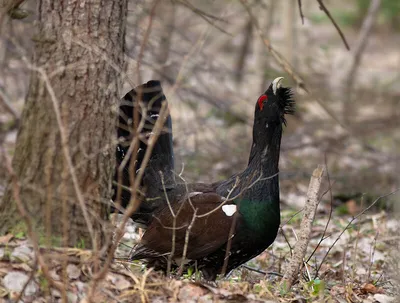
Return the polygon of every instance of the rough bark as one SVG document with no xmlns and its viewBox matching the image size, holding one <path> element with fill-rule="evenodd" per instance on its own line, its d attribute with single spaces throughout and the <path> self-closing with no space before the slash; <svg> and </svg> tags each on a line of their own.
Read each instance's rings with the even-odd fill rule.
<svg viewBox="0 0 400 303">
<path fill-rule="evenodd" d="M 48 240 L 55 237 L 64 240 L 59 244 L 71 246 L 82 244 L 87 248 L 101 240 L 101 228 L 107 215 L 107 203 L 111 196 L 111 182 L 113 174 L 114 157 L 113 140 L 115 132 L 116 115 L 113 109 L 118 102 L 119 70 L 123 63 L 124 42 L 127 4 L 127 0 L 56 1 L 38 0 L 38 33 L 35 39 L 35 51 L 32 63 L 26 62 L 32 70 L 30 86 L 22 116 L 12 165 L 19 182 L 21 202 L 34 221 L 36 232 L 45 234 Z M 21 220 L 13 196 L 13 191 L 9 185 L 3 200 L 0 204 L 0 234 L 10 231 Z M 96 240 L 92 242 L 89 225 L 92 225 Z M 84 217 L 86 211 L 88 218 Z"/>
</svg>

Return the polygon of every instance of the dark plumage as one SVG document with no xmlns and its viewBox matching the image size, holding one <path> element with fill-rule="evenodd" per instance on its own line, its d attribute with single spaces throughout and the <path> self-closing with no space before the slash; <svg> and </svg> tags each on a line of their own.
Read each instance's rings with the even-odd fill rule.
<svg viewBox="0 0 400 303">
<path fill-rule="evenodd" d="M 165 199 L 156 208 L 140 243 L 134 249 L 130 259 L 146 259 L 150 266 L 154 266 L 158 269 L 166 270 L 168 257 L 174 247 L 172 260 L 177 264 L 185 257 L 184 261 L 190 265 L 195 263 L 206 279 L 213 280 L 221 273 L 225 274 L 264 251 L 275 240 L 280 223 L 280 206 L 278 169 L 281 139 L 285 115 L 294 113 L 294 102 L 289 88 L 280 87 L 281 78 L 277 78 L 257 101 L 255 109 L 253 132 L 253 139 L 248 166 L 245 170 L 224 181 L 211 184 L 189 184 L 186 189 L 185 184 L 176 184 L 168 193 L 169 205 Z M 185 244 L 188 228 L 190 228 L 189 239 L 185 256 Z M 224 269 L 224 261 L 229 254 L 228 259 Z M 175 226 L 172 212 L 176 215 Z M 230 248 L 227 255 L 227 244 Z M 174 246 L 172 240 L 174 236 L 175 240 Z"/>
<path fill-rule="evenodd" d="M 145 116 L 145 123 L 140 134 L 141 139 L 137 152 L 136 161 L 132 171 L 135 176 L 140 168 L 147 149 L 147 144 L 142 140 L 149 137 L 153 130 L 154 125 L 160 117 L 160 110 L 163 102 L 167 102 L 159 81 L 152 80 L 133 89 L 121 99 L 119 110 L 119 121 L 117 130 L 117 134 L 120 141 L 116 149 L 116 160 L 117 164 L 114 179 L 114 193 L 113 200 L 117 201 L 117 192 L 118 186 L 115 184 L 119 182 L 118 168 L 127 155 L 134 135 L 135 120 L 134 109 L 138 104 L 138 125 Z M 157 198 L 164 195 L 160 172 L 162 173 L 165 187 L 168 189 L 175 186 L 174 163 L 172 135 L 172 121 L 170 115 L 168 114 L 162 131 L 155 144 L 149 161 L 144 173 L 141 184 L 141 189 L 145 194 L 147 199 L 144 199 L 139 208 L 132 216 L 133 220 L 146 226 L 151 218 L 154 211 L 160 203 Z M 129 203 L 131 196 L 130 188 L 130 176 L 129 169 L 132 155 L 129 160 L 123 168 L 121 176 L 121 184 L 123 185 L 120 198 L 121 206 L 126 208 Z"/>
</svg>

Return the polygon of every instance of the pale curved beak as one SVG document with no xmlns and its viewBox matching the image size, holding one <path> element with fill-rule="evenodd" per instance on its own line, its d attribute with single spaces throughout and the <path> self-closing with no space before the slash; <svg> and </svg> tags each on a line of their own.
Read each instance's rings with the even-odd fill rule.
<svg viewBox="0 0 400 303">
<path fill-rule="evenodd" d="M 272 87 L 274 95 L 276 95 L 276 93 L 277 89 L 281 87 L 281 84 L 280 83 L 284 77 L 279 77 L 275 79 L 274 79 L 272 83 Z"/>
</svg>

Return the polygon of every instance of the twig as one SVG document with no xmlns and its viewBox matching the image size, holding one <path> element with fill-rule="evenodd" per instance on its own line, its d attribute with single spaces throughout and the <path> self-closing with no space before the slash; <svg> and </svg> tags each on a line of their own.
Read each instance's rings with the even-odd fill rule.
<svg viewBox="0 0 400 303">
<path fill-rule="evenodd" d="M 12 107 L 10 99 L 4 91 L 2 87 L 0 87 L 0 102 L 4 107 L 13 117 L 18 124 L 18 122 L 20 117 L 16 110 Z"/>
<path fill-rule="evenodd" d="M 251 43 L 253 28 L 253 22 L 250 18 L 250 16 L 247 18 L 249 18 L 245 25 L 244 25 L 242 42 L 238 54 L 238 58 L 236 61 L 234 75 L 236 83 L 241 83 L 243 78 L 243 72 L 245 68 L 247 56 L 248 56 Z"/>
<path fill-rule="evenodd" d="M 285 72 L 290 76 L 297 86 L 306 92 L 313 100 L 317 102 L 326 113 L 340 126 L 350 135 L 354 138 L 361 142 L 364 147 L 372 150 L 376 150 L 370 144 L 364 143 L 363 139 L 356 133 L 344 122 L 339 119 L 331 108 L 320 98 L 317 95 L 312 89 L 308 87 L 300 74 L 295 71 L 290 64 L 287 59 L 274 49 L 269 39 L 266 38 L 258 23 L 254 15 L 251 11 L 249 6 L 246 0 L 240 0 L 242 4 L 245 8 L 247 12 L 252 18 L 255 27 L 261 39 L 266 47 L 268 51 Z"/>
<path fill-rule="evenodd" d="M 227 241 L 225 254 L 223 266 L 221 270 L 221 275 L 223 276 L 225 275 L 227 270 L 230 253 L 231 248 L 232 244 L 232 240 L 235 234 L 236 225 L 239 213 L 239 211 L 236 211 L 234 215 L 230 229 L 228 236 L 228 241 Z M 236 205 L 238 210 L 240 207 L 240 203 L 239 203 Z"/>
<path fill-rule="evenodd" d="M 366 280 L 367 284 L 370 280 L 371 276 L 371 270 L 374 262 L 374 258 L 376 246 L 377 239 L 379 234 L 379 229 L 376 233 L 375 238 L 374 236 L 373 242 L 371 246 L 370 260 L 370 264 L 368 269 L 367 282 Z"/>
<path fill-rule="evenodd" d="M 134 184 L 135 173 L 133 172 L 135 165 L 134 165 L 137 157 L 137 153 L 139 140 L 139 135 L 144 127 L 146 119 L 147 114 L 146 110 L 142 109 L 142 118 L 138 125 L 134 126 L 136 134 L 132 139 L 130 143 L 129 147 L 120 165 L 118 166 L 117 175 L 118 182 L 117 187 L 116 200 L 115 204 L 117 210 L 121 205 L 121 197 L 123 188 L 123 184 L 122 178 L 124 170 L 129 160 L 131 161 L 129 167 L 128 166 L 129 172 L 129 179 L 130 185 Z M 139 107 L 139 101 L 138 103 L 139 97 L 136 101 L 135 112 L 138 105 Z M 115 220 L 113 220 L 113 224 L 115 224 Z M 131 194 L 132 198 L 132 192 L 130 188 Z M 138 92 L 139 95 L 142 92 Z M 132 187 L 138 189 L 138 187 Z"/>
<path fill-rule="evenodd" d="M 318 204 L 318 192 L 319 192 L 323 174 L 326 168 L 322 165 L 318 165 L 318 167 L 314 171 L 311 178 L 307 194 L 307 201 L 305 206 L 304 213 L 301 225 L 302 226 L 299 235 L 299 240 L 296 242 L 293 254 L 283 278 L 281 282 L 281 287 L 284 291 L 288 291 L 291 287 L 296 279 L 297 279 L 300 268 L 303 262 L 310 236 L 313 222 Z"/>
<path fill-rule="evenodd" d="M 347 261 L 346 254 L 346 250 L 343 250 L 342 263 L 341 269 L 342 271 L 342 287 L 346 287 L 346 259 Z"/>
<path fill-rule="evenodd" d="M 94 275 L 92 280 L 92 284 L 88 291 L 88 297 L 92 298 L 98 283 L 103 279 L 104 279 L 107 273 L 114 256 L 115 251 L 118 245 L 119 240 L 121 239 L 124 233 L 124 229 L 130 217 L 134 212 L 137 208 L 139 204 L 135 194 L 132 195 L 132 196 L 125 213 L 124 213 L 122 218 L 121 223 L 116 230 L 115 235 L 115 241 L 109 249 L 107 257 L 102 269 Z M 134 192 L 135 193 L 135 189 L 138 188 L 144 173 L 144 169 L 151 157 L 152 151 L 157 139 L 161 132 L 163 126 L 167 117 L 167 109 L 166 104 L 167 103 L 163 102 L 159 114 L 159 118 L 153 128 L 153 134 L 149 139 L 147 148 L 142 162 L 141 169 L 138 174 L 132 187 Z"/>
<path fill-rule="evenodd" d="M 2 1 L 2 6 L 0 12 L 0 33 L 2 29 L 2 26 L 4 20 L 4 17 L 8 14 L 9 14 L 14 10 L 18 9 L 19 7 L 25 0 L 9 0 L 8 2 L 6 1 Z"/>
<path fill-rule="evenodd" d="M 28 279 L 27 280 L 23 286 L 17 297 L 16 299 L 15 297 L 15 302 L 20 302 L 20 300 L 23 296 L 26 289 L 29 284 L 33 280 L 35 275 L 38 268 L 38 262 L 37 257 L 34 262 L 34 264 Z"/>
<path fill-rule="evenodd" d="M 299 13 L 302 21 L 303 26 L 304 24 L 304 15 L 302 9 L 302 4 L 301 0 L 298 0 Z"/>
<path fill-rule="evenodd" d="M 185 0 L 178 0 L 182 5 L 187 7 L 197 14 L 200 14 L 206 17 L 214 20 L 223 22 L 227 23 L 227 21 L 221 18 L 206 12 L 200 9 L 195 7 L 194 5 L 189 2 Z"/>
<path fill-rule="evenodd" d="M 198 209 L 196 208 L 192 217 L 192 219 L 186 231 L 185 236 L 185 241 L 182 255 L 182 259 L 178 273 L 178 276 L 182 275 L 184 267 L 186 257 L 189 243 L 190 232 L 194 224 L 196 217 L 197 211 Z"/>
<path fill-rule="evenodd" d="M 254 268 L 247 265 L 242 265 L 242 267 L 248 270 L 261 274 L 265 276 L 269 275 L 273 275 L 281 277 L 283 277 L 283 275 L 281 273 L 275 272 L 264 271 L 260 269 Z"/>
<path fill-rule="evenodd" d="M 295 217 L 300 213 L 303 212 L 304 208 L 303 206 L 303 208 L 297 211 L 285 222 L 281 224 L 281 228 L 286 225 Z"/>
<path fill-rule="evenodd" d="M 280 230 L 288 246 L 290 251 L 290 255 L 293 256 L 293 248 L 290 243 L 282 227 L 281 226 Z"/>
<path fill-rule="evenodd" d="M 361 238 L 361 224 L 359 220 L 355 225 L 356 235 L 356 237 L 354 243 L 354 249 L 352 255 L 352 264 L 356 264 L 356 262 L 358 254 L 358 249 L 359 241 Z M 351 275 L 351 279 L 353 282 L 356 277 L 357 276 L 356 269 L 353 265 L 352 268 Z M 361 198 L 361 204 L 363 204 L 363 195 Z M 344 273 L 345 271 L 345 264 L 343 267 Z M 346 255 L 345 253 L 345 257 L 346 259 Z"/>
<path fill-rule="evenodd" d="M 333 111 L 320 99 L 316 97 L 314 93 L 307 87 L 304 81 L 300 75 L 295 71 L 293 69 L 287 59 L 278 52 L 275 49 L 272 45 L 269 39 L 267 39 L 259 26 L 255 17 L 251 11 L 246 1 L 244 0 L 240 0 L 242 4 L 245 8 L 247 12 L 251 17 L 254 23 L 255 28 L 257 29 L 259 36 L 262 40 L 268 51 L 279 65 L 284 69 L 297 85 L 297 86 L 301 88 L 315 100 L 331 118 L 335 121 L 344 129 L 350 133 L 352 133 L 345 124 L 337 118 Z"/>
<path fill-rule="evenodd" d="M 269 1 L 268 12 L 264 15 L 263 13 L 259 14 L 262 16 L 261 21 L 262 22 L 261 27 L 265 36 L 269 38 L 273 24 L 276 8 L 280 3 L 277 1 L 272 0 Z M 259 42 L 260 44 L 260 50 L 257 52 L 259 57 L 258 61 L 261 62 L 260 67 L 261 65 L 262 74 L 260 84 L 260 91 L 264 91 L 268 84 L 267 85 L 269 75 L 265 71 L 270 69 L 270 61 L 269 56 L 265 55 L 264 44 L 261 38 Z"/>
<path fill-rule="evenodd" d="M 328 189 L 321 195 L 321 199 L 329 190 L 330 196 L 330 209 L 328 219 L 326 224 L 325 225 L 324 230 L 319 241 L 305 263 L 308 263 L 316 252 L 317 250 L 320 246 L 323 241 L 329 237 L 325 237 L 328 227 L 330 223 L 333 211 L 333 202 L 332 185 L 331 183 L 329 171 L 327 167 L 327 163 L 326 154 L 325 155 L 325 164 L 327 176 L 328 184 Z"/>
<path fill-rule="evenodd" d="M 1 153 L 3 156 L 6 169 L 10 177 L 11 181 L 12 189 L 12 193 L 18 209 L 21 215 L 22 219 L 25 223 L 27 228 L 27 234 L 32 243 L 33 249 L 36 255 L 37 261 L 39 264 L 44 275 L 47 279 L 50 284 L 56 288 L 62 293 L 65 293 L 65 289 L 62 283 L 55 281 L 51 276 L 50 271 L 42 255 L 41 255 L 38 243 L 38 236 L 34 231 L 33 224 L 30 217 L 25 209 L 20 196 L 20 186 L 16 175 L 12 167 L 11 162 L 4 149 L 1 147 Z"/>
<path fill-rule="evenodd" d="M 213 19 L 219 21 L 224 21 L 224 20 L 215 16 L 209 14 L 195 7 L 190 3 L 187 1 L 183 0 L 179 0 L 180 3 L 184 6 L 188 8 L 193 11 L 193 12 L 199 16 L 208 23 L 217 29 L 226 34 L 230 36 L 232 36 L 232 34 L 231 34 L 226 31 L 221 27 L 215 24 L 215 21 L 212 21 L 208 19 Z"/>
<path fill-rule="evenodd" d="M 327 16 L 331 21 L 338 32 L 342 40 L 345 45 L 347 50 L 350 50 L 350 48 L 343 33 L 340 28 L 331 15 L 328 9 L 327 9 L 322 1 L 323 0 L 317 0 L 317 1 L 319 4 L 319 8 L 323 11 L 324 11 Z"/>
<path fill-rule="evenodd" d="M 172 260 L 174 256 L 175 252 L 176 240 L 176 222 L 177 216 L 182 208 L 184 203 L 182 203 L 177 213 L 175 213 L 169 200 L 168 194 L 167 194 L 163 176 L 162 172 L 160 172 L 160 175 L 163 189 L 166 201 L 172 217 L 173 217 L 172 228 L 171 250 L 169 254 L 168 253 L 167 266 L 167 275 L 169 275 L 171 270 L 172 264 Z"/>
<path fill-rule="evenodd" d="M 52 102 L 60 134 L 62 148 L 67 165 L 78 201 L 84 217 L 92 242 L 92 247 L 96 252 L 97 248 L 96 238 L 93 228 L 92 223 L 90 220 L 85 202 L 79 184 L 72 161 L 72 159 L 68 145 L 68 141 L 69 139 L 65 131 L 65 128 L 62 121 L 61 114 L 57 98 L 49 79 L 45 71 L 41 68 L 34 68 L 41 76 L 45 84 L 51 98 L 50 98 Z"/>
<path fill-rule="evenodd" d="M 138 56 L 136 68 L 137 78 L 138 83 L 142 83 L 141 78 L 140 65 L 142 61 L 142 59 L 144 55 L 144 51 L 148 41 L 151 32 L 153 20 L 155 15 L 157 6 L 160 0 L 155 0 L 153 3 L 150 13 L 149 17 L 149 21 L 148 25 L 144 34 L 143 40 L 140 46 L 140 50 Z M 136 118 L 135 121 L 137 121 Z"/>
<path fill-rule="evenodd" d="M 357 72 L 360 65 L 360 62 L 368 41 L 368 38 L 371 32 L 373 26 L 381 4 L 381 0 L 372 0 L 368 9 L 367 15 L 363 22 L 360 33 L 358 37 L 356 42 L 356 46 L 354 47 L 352 57 L 346 78 L 343 82 L 345 86 L 343 90 L 344 92 L 344 100 L 343 107 L 344 117 L 348 117 L 352 115 L 351 105 L 352 94 L 352 90 L 356 77 Z"/>
<path fill-rule="evenodd" d="M 66 161 L 69 173 L 71 176 L 71 178 L 75 192 L 77 198 L 83 214 L 85 222 L 88 228 L 89 233 L 91 237 L 93 250 L 96 250 L 97 246 L 96 239 L 93 228 L 88 213 L 83 196 L 78 181 L 72 161 L 72 159 L 68 145 L 68 138 L 62 121 L 61 114 L 57 98 L 48 76 L 46 72 L 43 68 L 35 66 L 27 59 L 25 55 L 20 56 L 28 67 L 28 68 L 39 73 L 41 77 L 44 82 L 52 103 L 56 118 L 58 128 L 60 133 L 62 150 Z"/>
</svg>

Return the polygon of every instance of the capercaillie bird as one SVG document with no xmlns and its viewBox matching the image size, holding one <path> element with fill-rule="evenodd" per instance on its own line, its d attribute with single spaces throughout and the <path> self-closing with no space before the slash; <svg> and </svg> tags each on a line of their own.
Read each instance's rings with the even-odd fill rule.
<svg viewBox="0 0 400 303">
<path fill-rule="evenodd" d="M 290 89 L 281 86 L 282 76 L 273 81 L 266 91 L 258 99 L 255 106 L 253 133 L 253 138 L 248 165 L 244 170 L 225 180 L 209 184 L 202 183 L 188 184 L 174 183 L 164 197 L 160 199 L 146 225 L 147 228 L 140 242 L 134 249 L 130 257 L 131 260 L 144 259 L 150 266 L 166 271 L 168 260 L 172 260 L 175 267 L 183 263 L 189 266 L 195 264 L 206 280 L 214 280 L 218 274 L 225 274 L 261 253 L 272 244 L 276 237 L 280 223 L 279 168 L 280 147 L 283 127 L 286 123 L 285 114 L 293 114 L 295 103 Z"/>
</svg>

